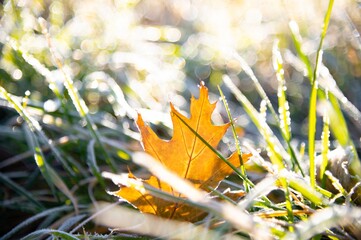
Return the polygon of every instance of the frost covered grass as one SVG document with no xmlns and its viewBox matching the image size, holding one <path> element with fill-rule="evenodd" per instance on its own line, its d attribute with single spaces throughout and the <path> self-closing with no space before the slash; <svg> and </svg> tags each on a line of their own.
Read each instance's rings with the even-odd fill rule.
<svg viewBox="0 0 361 240">
<path fill-rule="evenodd" d="M 64 239 L 141 239 L 154 238 L 201 239 L 260 239 L 357 239 L 361 238 L 360 138 L 361 134 L 361 83 L 360 38 L 358 32 L 361 20 L 354 1 L 265 1 L 113 1 L 41 1 L 7 1 L 1 6 L 0 49 L 0 173 L 1 239 L 29 239 L 50 237 Z M 169 113 L 169 100 L 180 109 L 187 109 L 189 96 L 198 92 L 196 85 L 205 81 L 213 102 L 221 96 L 212 119 L 215 124 L 231 121 L 231 129 L 217 150 L 207 146 L 225 160 L 230 151 L 253 153 L 249 162 L 238 169 L 215 189 L 210 189 L 212 198 L 156 163 L 142 161 L 140 136 L 134 122 L 138 112 L 150 123 L 160 137 L 168 139 L 172 131 Z M 206 211 L 208 216 L 196 223 L 174 221 L 140 213 L 126 202 L 120 202 L 106 192 L 118 189 L 109 179 L 116 183 L 120 173 L 128 173 L 128 168 L 134 173 L 146 175 L 148 171 L 169 184 L 188 198 L 182 199 L 145 185 L 141 186 L 159 197 L 176 202 L 182 201 Z M 269 4 L 275 7 L 269 12 Z"/>
</svg>

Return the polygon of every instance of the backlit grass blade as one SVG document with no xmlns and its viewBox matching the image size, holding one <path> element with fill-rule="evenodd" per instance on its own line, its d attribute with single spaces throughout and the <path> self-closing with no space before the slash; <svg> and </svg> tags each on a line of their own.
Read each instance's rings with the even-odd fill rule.
<svg viewBox="0 0 361 240">
<path fill-rule="evenodd" d="M 318 206 L 327 205 L 328 202 L 327 199 L 323 198 L 321 194 L 317 191 L 312 188 L 305 180 L 300 178 L 300 177 L 293 176 L 291 173 L 287 173 L 285 177 L 288 181 L 289 182 L 289 186 L 302 194 L 302 196 L 303 196 L 309 200 L 314 204 Z"/>
<path fill-rule="evenodd" d="M 338 87 L 335 80 L 326 67 L 323 64 L 320 68 L 320 74 L 318 82 L 323 91 L 328 91 L 329 100 L 332 106 L 329 106 L 330 128 L 331 132 L 343 147 L 351 146 L 353 148 L 354 156 L 354 160 L 351 164 L 351 168 L 356 175 L 361 176 L 361 165 L 358 158 L 358 155 L 355 149 L 352 139 L 350 139 L 345 119 L 341 110 L 340 105 L 348 116 L 355 122 L 355 126 L 357 127 L 361 126 L 359 123 L 361 118 L 361 113 L 344 95 Z M 301 37 L 299 33 L 298 26 L 295 22 L 291 21 L 289 25 L 290 25 L 291 32 L 297 52 L 300 58 L 302 63 L 305 67 L 308 78 L 312 81 L 313 77 L 311 64 L 307 56 L 303 52 L 301 48 L 302 44 L 301 41 Z M 301 65 L 299 58 L 294 57 L 292 53 L 288 52 L 288 59 L 296 68 Z M 325 98 L 321 91 L 318 91 L 319 98 Z"/>
<path fill-rule="evenodd" d="M 101 184 L 103 188 L 105 188 L 105 184 L 100 172 L 97 164 L 96 159 L 94 148 L 95 140 L 93 139 L 88 143 L 87 150 L 87 163 L 90 169 L 90 170 L 97 179 L 100 184 Z"/>
<path fill-rule="evenodd" d="M 217 86 L 219 91 L 228 116 L 230 122 L 234 140 L 241 165 L 240 168 L 242 173 L 245 178 L 247 178 L 246 172 L 243 161 L 242 157 L 242 153 L 240 144 L 235 127 L 233 118 L 232 118 L 230 110 L 226 99 L 220 87 L 218 86 Z M 247 193 L 249 191 L 249 187 L 247 183 L 248 182 L 244 182 L 244 186 Z"/>
<path fill-rule="evenodd" d="M 313 76 L 313 68 L 309 59 L 307 55 L 303 52 L 302 47 L 302 40 L 299 30 L 298 24 L 294 21 L 290 21 L 289 23 L 289 27 L 291 31 L 291 36 L 293 40 L 293 42 L 295 46 L 296 51 L 299 56 L 299 57 L 305 66 L 306 71 L 306 75 L 309 79 L 311 83 L 312 82 Z"/>
<path fill-rule="evenodd" d="M 283 156 L 287 159 L 288 155 L 284 149 L 282 145 L 274 135 L 262 116 L 253 106 L 249 101 L 243 94 L 234 84 L 230 78 L 226 75 L 224 75 L 223 80 L 226 85 L 231 91 L 237 99 L 243 106 L 246 112 L 250 117 L 253 122 L 260 132 L 264 137 L 268 147 L 271 152 L 271 156 L 273 161 L 280 169 L 285 168 L 282 160 Z"/>
<path fill-rule="evenodd" d="M 310 96 L 309 111 L 308 119 L 309 121 L 308 126 L 309 124 L 308 139 L 308 150 L 310 169 L 309 167 L 310 180 L 311 186 L 315 188 L 316 182 L 316 178 L 315 157 L 315 146 L 316 128 L 316 124 L 317 118 L 316 114 L 317 94 L 317 82 L 313 81 L 312 88 Z"/>
<path fill-rule="evenodd" d="M 328 164 L 328 160 L 329 146 L 329 137 L 330 133 L 329 128 L 329 123 L 328 110 L 324 111 L 323 122 L 323 129 L 321 138 L 322 142 L 322 161 L 321 163 L 319 176 L 320 176 L 322 184 L 322 187 L 325 187 L 326 182 L 325 184 L 326 179 L 324 173 L 325 175 L 326 168 Z"/>
<path fill-rule="evenodd" d="M 328 96 L 331 104 L 327 104 L 327 112 L 329 116 L 329 127 L 333 135 L 341 145 L 342 147 L 346 148 L 350 145 L 353 153 L 353 158 L 350 165 L 350 169 L 352 170 L 352 174 L 355 174 L 361 177 L 361 164 L 356 149 L 352 140 L 350 136 L 346 121 L 342 112 L 339 106 L 339 104 L 335 96 L 331 93 L 329 93 Z"/>
<path fill-rule="evenodd" d="M 278 123 L 279 120 L 275 110 L 268 97 L 266 93 L 259 82 L 259 81 L 255 75 L 251 68 L 243 58 L 236 52 L 234 52 L 232 56 L 237 60 L 242 68 L 249 77 L 250 77 L 254 84 L 258 93 L 261 97 L 266 103 L 272 114 L 272 115 Z"/>
<path fill-rule="evenodd" d="M 273 66 L 276 72 L 276 74 L 278 82 L 278 90 L 277 94 L 278 98 L 278 102 L 279 106 L 278 110 L 280 122 L 280 126 L 281 132 L 287 142 L 291 139 L 291 121 L 288 102 L 286 98 L 286 85 L 284 77 L 283 60 L 278 46 L 279 42 L 280 41 L 276 41 L 274 42 L 273 51 Z"/>
<path fill-rule="evenodd" d="M 341 104 L 342 108 L 345 112 L 350 118 L 354 124 L 354 126 L 361 130 L 361 113 L 359 109 L 353 104 L 350 102 L 337 85 L 337 83 L 333 76 L 331 74 L 329 70 L 326 66 L 322 65 L 320 69 L 320 76 L 319 83 L 322 88 L 326 90 L 328 90 L 329 94 L 330 100 L 335 110 L 335 111 L 340 112 L 339 115 L 343 115 L 341 110 L 340 106 Z M 345 122 L 344 117 L 342 116 L 341 120 Z M 332 98 L 336 100 L 334 101 L 332 99 Z M 336 101 L 337 98 L 338 102 Z"/>
<path fill-rule="evenodd" d="M 282 135 L 288 147 L 288 151 L 291 157 L 294 170 L 296 165 L 300 171 L 303 176 L 304 176 L 303 170 L 302 170 L 292 146 L 291 145 L 291 121 L 289 108 L 289 104 L 286 98 L 286 85 L 284 75 L 283 60 L 278 46 L 279 42 L 275 41 L 273 48 L 273 65 L 276 72 L 278 83 L 278 94 L 277 92 L 278 99 L 278 103 L 279 121 L 277 125 L 279 126 Z"/>
<path fill-rule="evenodd" d="M 194 134 L 195 134 L 198 139 L 199 139 L 213 152 L 223 161 L 235 171 L 240 178 L 244 181 L 246 181 L 249 186 L 253 188 L 254 186 L 253 182 L 243 176 L 242 172 L 225 158 L 219 151 L 214 148 L 201 136 L 190 126 L 176 113 L 174 113 L 177 118 Z M 262 199 L 264 200 L 266 205 L 272 208 L 274 208 L 278 209 L 278 207 L 271 203 L 270 200 L 265 197 Z"/>
<path fill-rule="evenodd" d="M 69 122 L 72 122 L 72 118 L 70 116 L 69 110 L 67 106 L 67 102 L 62 90 L 58 85 L 56 81 L 56 78 L 52 72 L 35 58 L 33 55 L 25 51 L 18 43 L 15 39 L 9 36 L 7 36 L 8 41 L 7 42 L 9 46 L 23 58 L 25 62 L 31 66 L 35 71 L 44 77 L 44 79 L 47 83 L 49 88 L 55 95 L 59 101 L 61 105 L 64 112 L 64 114 Z"/>
<path fill-rule="evenodd" d="M 45 164 L 46 164 L 45 160 L 42 154 L 40 147 L 40 145 L 37 140 L 34 132 L 41 128 L 38 122 L 33 119 L 32 118 L 25 110 L 20 103 L 7 92 L 4 88 L 0 86 L 0 92 L 3 97 L 9 102 L 22 118 L 24 119 L 28 126 L 31 132 L 30 137 L 31 141 L 33 145 L 32 150 L 33 148 L 34 158 L 36 163 L 51 188 L 53 189 L 53 183 L 51 180 Z"/>
<path fill-rule="evenodd" d="M 53 92 L 55 95 L 59 100 L 63 100 L 63 97 L 61 91 L 55 81 L 55 79 L 51 71 L 42 64 L 33 56 L 22 49 L 17 42 L 17 41 L 9 36 L 7 36 L 8 40 L 7 42 L 10 47 L 22 57 L 25 61 L 27 63 L 31 66 L 32 66 L 35 71 L 44 77 L 47 82 L 48 80 L 49 87 Z M 65 111 L 68 108 L 64 108 Z"/>
<path fill-rule="evenodd" d="M 152 239 L 168 239 L 187 240 L 191 239 L 208 240 L 216 240 L 220 239 L 235 240 L 241 240 L 246 239 L 235 232 L 220 231 L 219 229 L 209 229 L 207 222 L 203 224 L 194 224 L 187 222 L 170 220 L 151 215 L 141 213 L 135 210 L 122 206 L 112 205 L 105 202 L 100 202 L 97 204 L 99 208 L 93 210 L 94 222 L 98 225 L 104 226 L 113 229 L 127 229 L 130 234 L 121 235 L 111 234 L 108 237 L 104 236 L 103 238 L 118 240 L 124 239 L 137 239 L 141 240 Z M 127 221 L 114 221 L 114 219 L 127 219 Z M 90 236 L 91 239 L 95 239 L 95 237 Z M 87 239 L 85 235 L 82 239 Z M 228 226 L 226 230 L 231 229 Z"/>
<path fill-rule="evenodd" d="M 318 70 L 322 62 L 322 56 L 323 50 L 322 52 L 323 43 L 328 27 L 333 5 L 334 0 L 330 0 L 325 16 L 322 29 L 320 42 L 318 48 L 316 55 L 316 61 L 313 76 L 311 83 L 311 91 L 309 107 L 309 130 L 308 134 L 309 148 L 308 154 L 309 152 L 310 172 L 310 180 L 311 186 L 315 188 L 316 182 L 315 156 L 315 148 L 316 126 L 317 117 L 316 114 L 317 95 L 318 85 L 318 81 L 317 79 L 319 74 Z"/>
<path fill-rule="evenodd" d="M 350 118 L 355 122 L 355 126 L 359 128 L 361 127 L 361 113 L 347 98 L 342 92 L 337 85 L 336 81 L 330 73 L 328 69 L 322 64 L 320 68 L 320 75 L 318 81 L 319 85 L 323 91 L 328 90 L 329 99 L 332 104 L 333 109 L 331 110 L 336 113 L 339 120 L 337 121 L 340 123 L 340 127 L 332 128 L 332 119 L 330 123 L 331 130 L 333 134 L 337 139 L 344 147 L 348 146 L 347 144 L 351 142 L 346 125 L 345 119 L 341 110 L 341 107 Z M 300 60 L 293 55 L 290 51 L 287 52 L 288 60 L 297 68 L 303 64 L 306 70 L 306 74 L 311 82 L 313 77 L 311 64 L 308 58 L 304 53 L 301 48 L 302 44 L 301 41 L 301 37 L 298 30 L 298 25 L 292 20 L 289 25 L 290 25 L 291 33 L 297 53 L 298 53 Z M 318 91 L 319 97 L 324 99 L 324 95 L 320 94 L 321 91 Z M 330 113 L 330 120 L 332 117 Z M 357 154 L 354 155 L 357 157 Z M 339 126 L 338 124 L 335 125 Z"/>
<path fill-rule="evenodd" d="M 223 161 L 230 167 L 240 176 L 242 180 L 246 181 L 253 186 L 253 183 L 248 179 L 244 177 L 244 176 L 240 170 L 227 160 L 218 150 L 214 148 L 201 136 L 179 116 L 176 112 L 173 112 L 174 115 L 198 138 L 202 141 L 203 145 L 204 144 L 213 152 Z"/>
<path fill-rule="evenodd" d="M 302 176 L 299 175 L 294 172 L 289 171 L 286 169 L 282 169 L 278 175 L 274 175 L 277 179 L 282 178 L 286 179 L 288 181 L 289 187 L 300 193 L 303 196 L 311 201 L 312 203 L 320 205 L 328 205 L 328 198 L 333 197 L 331 193 L 323 189 L 319 188 L 315 191 Z M 253 155 L 254 161 L 257 161 L 260 165 L 265 167 L 272 175 L 277 174 L 272 170 L 272 166 L 266 166 L 270 164 L 264 160 L 254 148 L 248 145 L 247 148 L 250 149 Z M 325 199 L 321 194 L 327 197 Z"/>
<path fill-rule="evenodd" d="M 259 109 L 260 116 L 259 120 L 261 125 L 260 133 L 261 133 L 265 140 L 267 144 L 266 148 L 267 152 L 268 155 L 272 163 L 279 167 L 277 169 L 281 169 L 285 168 L 282 157 L 278 151 L 272 139 L 273 138 L 272 133 L 268 130 L 268 126 L 266 122 L 267 116 L 267 106 L 266 101 L 262 100 L 260 106 L 260 111 Z"/>
<path fill-rule="evenodd" d="M 258 183 L 250 191 L 245 197 L 245 198 L 241 200 L 238 204 L 238 205 L 241 209 L 245 210 L 251 207 L 256 199 L 263 195 L 264 196 L 266 195 L 273 190 L 277 188 L 275 185 L 276 180 L 274 176 L 269 176 L 264 179 L 263 179 Z"/>
</svg>

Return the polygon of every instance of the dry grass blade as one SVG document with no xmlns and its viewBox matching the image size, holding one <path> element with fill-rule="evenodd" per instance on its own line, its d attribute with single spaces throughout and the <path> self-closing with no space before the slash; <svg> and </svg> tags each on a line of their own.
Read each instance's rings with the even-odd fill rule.
<svg viewBox="0 0 361 240">
<path fill-rule="evenodd" d="M 136 233 L 151 236 L 169 239 L 212 239 L 219 239 L 221 236 L 217 232 L 207 229 L 204 227 L 185 222 L 181 222 L 173 220 L 165 219 L 152 215 L 139 213 L 139 212 L 125 207 L 114 205 L 110 207 L 110 203 L 100 202 L 96 211 L 97 212 L 102 212 L 95 217 L 95 223 L 112 228 L 114 232 L 122 231 Z M 227 234 L 222 236 L 222 239 L 242 239 L 241 237 L 231 234 Z"/>
</svg>

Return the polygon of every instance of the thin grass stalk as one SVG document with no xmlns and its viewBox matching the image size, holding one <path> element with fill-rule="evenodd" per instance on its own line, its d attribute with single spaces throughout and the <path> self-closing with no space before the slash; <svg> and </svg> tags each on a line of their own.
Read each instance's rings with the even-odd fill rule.
<svg viewBox="0 0 361 240">
<path fill-rule="evenodd" d="M 54 185 L 50 178 L 48 171 L 46 167 L 46 162 L 41 151 L 40 145 L 36 138 L 34 132 L 41 127 L 37 125 L 39 123 L 32 119 L 22 107 L 21 104 L 16 101 L 4 88 L 0 86 L 0 92 L 3 96 L 14 108 L 18 113 L 25 121 L 29 127 L 31 133 L 30 136 L 31 140 L 33 144 L 33 151 L 34 157 L 36 164 L 40 170 L 53 192 L 55 192 L 54 189 Z"/>
<path fill-rule="evenodd" d="M 242 152 L 239 140 L 235 127 L 234 121 L 231 114 L 227 101 L 223 93 L 223 92 L 219 86 L 217 86 L 221 96 L 222 101 L 225 107 L 230 123 L 236 148 L 239 158 L 241 165 L 240 164 L 241 173 L 242 173 L 244 178 L 248 178 L 246 172 L 242 156 Z M 244 183 L 245 191 L 249 193 L 250 187 L 245 180 Z"/>
<path fill-rule="evenodd" d="M 51 71 L 42 64 L 33 56 L 27 52 L 24 51 L 19 45 L 15 39 L 10 37 L 11 36 L 7 36 L 8 40 L 7 42 L 10 47 L 15 51 L 19 53 L 25 61 L 27 63 L 38 73 L 43 76 L 48 83 L 49 87 L 49 89 L 53 91 L 53 92 L 60 102 L 65 114 L 68 118 L 68 120 L 72 120 L 69 116 L 68 108 L 66 106 L 65 99 L 62 94 L 61 91 L 58 86 Z"/>
<path fill-rule="evenodd" d="M 253 187 L 253 183 L 247 178 L 245 178 L 242 172 L 224 157 L 223 156 L 219 151 L 214 148 L 201 136 L 190 126 L 189 126 L 187 122 L 186 122 L 175 112 L 173 112 L 174 115 L 198 138 L 214 153 L 223 161 L 236 172 L 239 177 L 244 181 L 247 181 L 247 183 L 252 185 Z"/>
<path fill-rule="evenodd" d="M 308 134 L 309 148 L 308 154 L 309 152 L 310 174 L 310 182 L 312 187 L 315 188 L 316 184 L 316 180 L 315 155 L 315 148 L 316 126 L 317 119 L 316 112 L 317 97 L 318 83 L 317 79 L 319 74 L 318 69 L 322 62 L 322 53 L 323 53 L 322 49 L 324 40 L 328 27 L 334 0 L 330 0 L 325 16 L 322 29 L 320 42 L 318 48 L 316 56 L 316 61 L 311 84 L 310 106 L 309 109 L 309 130 Z"/>
<path fill-rule="evenodd" d="M 290 21 L 289 24 L 289 26 L 294 45 L 297 53 L 302 62 L 305 66 L 306 72 L 306 74 L 310 81 L 311 84 L 313 80 L 313 68 L 309 59 L 307 55 L 303 52 L 302 47 L 302 40 L 299 30 L 298 24 L 294 21 Z"/>
<path fill-rule="evenodd" d="M 293 223 L 294 221 L 294 217 L 293 212 L 292 203 L 290 195 L 289 184 L 285 178 L 281 177 L 279 180 L 285 192 L 285 200 L 287 212 L 288 221 L 289 223 Z M 292 225 L 291 227 L 290 225 L 289 230 L 292 231 L 293 229 Z"/>
<path fill-rule="evenodd" d="M 267 144 L 266 149 L 269 158 L 270 158 L 271 162 L 277 166 L 279 171 L 280 170 L 286 168 L 286 166 L 283 161 L 282 157 L 277 148 L 277 147 L 272 139 L 273 138 L 272 134 L 267 127 L 268 126 L 266 122 L 267 116 L 267 106 L 266 102 L 262 99 L 260 106 L 260 118 L 259 120 L 261 124 L 261 128 L 260 131 L 265 140 Z"/>
<path fill-rule="evenodd" d="M 88 143 L 87 150 L 87 163 L 90 169 L 90 170 L 97 179 L 100 184 L 103 188 L 106 188 L 105 182 L 104 181 L 99 170 L 99 168 L 96 161 L 96 157 L 94 149 L 95 140 L 93 139 Z"/>
<path fill-rule="evenodd" d="M 232 56 L 238 61 L 241 67 L 249 77 L 250 77 L 254 84 L 258 93 L 261 97 L 266 103 L 272 114 L 277 123 L 279 120 L 275 110 L 268 97 L 266 93 L 259 82 L 259 81 L 255 75 L 251 68 L 247 63 L 238 53 L 234 51 Z"/>
<path fill-rule="evenodd" d="M 174 111 L 175 116 L 194 134 L 195 134 L 197 138 L 198 138 L 213 152 L 223 161 L 235 171 L 235 172 L 239 177 L 253 188 L 254 186 L 253 182 L 251 181 L 247 178 L 243 178 L 243 175 L 241 171 L 231 163 L 224 157 L 222 155 L 219 151 L 214 148 L 201 136 L 190 126 L 176 113 Z M 273 205 L 271 201 L 266 197 L 264 197 L 262 198 L 267 206 L 271 208 L 279 209 L 278 207 Z"/>
<path fill-rule="evenodd" d="M 291 129 L 291 121 L 289 109 L 289 104 L 286 97 L 286 87 L 284 75 L 283 61 L 278 45 L 280 41 L 275 41 L 273 48 L 273 65 L 276 72 L 276 76 L 278 81 L 278 94 L 277 92 L 279 109 L 278 108 L 279 116 L 279 121 L 277 125 L 280 129 L 280 131 L 284 139 L 287 144 L 287 150 L 291 157 L 292 163 L 292 169 L 294 170 L 296 165 L 297 166 L 303 177 L 304 173 L 297 158 L 294 150 L 291 144 L 291 136 L 292 138 Z"/>
<path fill-rule="evenodd" d="M 243 94 L 233 83 L 231 79 L 227 75 L 223 75 L 223 80 L 226 85 L 231 91 L 237 99 L 243 106 L 246 112 L 250 117 L 253 122 L 257 128 L 264 137 L 268 147 L 271 154 L 272 160 L 275 165 L 280 169 L 284 168 L 285 166 L 282 160 L 283 156 L 287 159 L 288 155 L 282 145 L 274 135 L 262 116 L 253 106 L 249 101 Z"/>
<path fill-rule="evenodd" d="M 320 171 L 319 175 L 321 180 L 321 186 L 324 188 L 326 184 L 326 180 L 325 173 L 328 163 L 329 143 L 329 137 L 330 133 L 329 128 L 329 119 L 327 111 L 324 111 L 323 122 L 323 129 L 321 138 L 322 142 L 322 161 L 320 167 Z"/>
</svg>

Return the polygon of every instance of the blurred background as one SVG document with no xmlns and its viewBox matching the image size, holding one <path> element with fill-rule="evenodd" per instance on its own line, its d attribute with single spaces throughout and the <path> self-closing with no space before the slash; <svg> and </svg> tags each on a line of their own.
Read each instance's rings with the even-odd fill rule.
<svg viewBox="0 0 361 240">
<path fill-rule="evenodd" d="M 19 99 L 33 118 L 40 123 L 47 137 L 57 143 L 60 153 L 81 163 L 87 156 L 89 137 L 84 119 L 80 118 L 64 85 L 64 71 L 72 80 L 79 94 L 84 100 L 91 116 L 99 132 L 113 148 L 109 152 L 120 161 L 128 161 L 127 152 L 140 149 L 138 132 L 133 122 L 137 111 L 143 114 L 146 121 L 150 122 L 161 137 L 168 138 L 172 135 L 168 102 L 172 102 L 180 109 L 188 111 L 190 95 L 198 96 L 198 84 L 203 80 L 209 89 L 211 102 L 219 100 L 218 84 L 222 89 L 227 99 L 233 117 L 237 119 L 237 128 L 241 137 L 262 148 L 263 140 L 237 101 L 223 84 L 222 75 L 227 74 L 258 110 L 262 99 L 257 92 L 251 77 L 244 71 L 246 67 L 250 67 L 277 110 L 277 79 L 272 63 L 272 47 L 277 40 L 283 57 L 288 100 L 289 100 L 294 140 L 298 145 L 307 139 L 307 121 L 310 89 L 310 83 L 297 55 L 290 30 L 290 22 L 297 25 L 302 39 L 302 50 L 314 63 L 328 1 L 226 0 L 86 0 L 79 1 L 13 0 L 4 2 L 0 9 L 0 85 Z M 359 33 L 361 29 L 361 14 L 359 1 L 335 1 L 328 31 L 323 47 L 323 62 L 345 96 L 357 109 L 361 109 L 361 41 Z M 5 100 L 0 99 L 0 170 L 24 186 L 32 186 L 39 178 L 39 171 L 30 172 L 35 166 L 23 120 L 10 108 Z M 8 201 L 13 193 L 6 188 L 0 191 L 3 207 L 1 211 L 15 218 L 15 224 L 19 219 L 5 210 L 10 208 L 23 212 L 32 213 L 25 205 L 10 205 Z M 360 128 L 354 124 L 356 120 L 346 114 L 351 137 L 359 148 Z M 213 119 L 216 123 L 228 122 L 224 106 L 220 101 Z M 53 55 L 63 64 L 60 70 Z M 225 138 L 225 142 L 232 146 L 234 140 Z M 316 137 L 320 139 L 321 120 Z M 119 165 L 119 171 L 126 170 L 126 165 Z M 42 23 L 48 30 L 48 38 L 42 27 Z M 54 157 L 50 152 L 46 156 L 51 161 Z"/>
<path fill-rule="evenodd" d="M 295 21 L 303 38 L 303 51 L 313 60 L 318 47 L 324 14 L 329 1 L 213 1 L 209 0 L 181 1 L 176 0 L 146 1 L 98 1 L 94 0 L 76 1 L 5 1 L 1 11 L 1 60 L 0 83 L 11 93 L 18 96 L 26 96 L 33 104 L 45 106 L 46 111 L 54 112 L 60 106 L 48 84 L 55 82 L 62 94 L 64 90 L 62 86 L 62 77 L 52 59 L 47 41 L 38 22 L 39 16 L 47 21 L 53 47 L 64 62 L 64 69 L 69 73 L 92 113 L 96 115 L 105 112 L 117 117 L 125 114 L 123 109 L 114 109 L 109 102 L 109 78 L 123 90 L 127 102 L 134 108 L 145 108 L 167 114 L 170 101 L 184 110 L 191 94 L 196 95 L 198 82 L 205 81 L 212 94 L 219 95 L 216 86 L 222 86 L 222 74 L 226 73 L 239 79 L 234 81 L 257 109 L 261 99 L 256 93 L 253 82 L 244 72 L 240 63 L 228 52 L 233 51 L 239 54 L 252 69 L 271 100 L 277 100 L 277 81 L 272 64 L 272 46 L 276 39 L 280 40 L 281 51 L 286 54 L 284 66 L 293 123 L 300 124 L 293 128 L 296 134 L 302 135 L 308 106 L 309 82 L 304 73 L 291 58 L 296 55 L 292 41 L 289 26 L 290 21 Z M 361 22 L 359 4 L 355 1 L 337 1 L 333 9 L 330 27 L 325 40 L 323 61 L 348 99 L 359 108 L 361 103 L 360 86 L 361 69 L 360 64 L 360 45 L 359 30 Z M 6 42 L 9 36 L 15 40 L 23 52 L 30 54 L 51 71 L 52 79 L 45 78 Z M 233 100 L 224 89 L 236 117 L 240 115 L 238 107 L 233 105 Z M 245 127 L 246 120 L 239 122 Z"/>
</svg>

